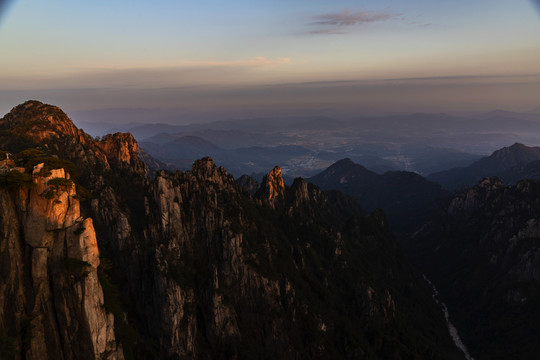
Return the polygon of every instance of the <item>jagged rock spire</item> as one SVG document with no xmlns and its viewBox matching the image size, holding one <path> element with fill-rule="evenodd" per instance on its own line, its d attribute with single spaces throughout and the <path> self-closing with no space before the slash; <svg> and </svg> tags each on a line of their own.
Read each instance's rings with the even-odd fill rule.
<svg viewBox="0 0 540 360">
<path fill-rule="evenodd" d="M 262 183 L 256 195 L 260 199 L 269 203 L 274 206 L 277 199 L 284 197 L 285 193 L 285 184 L 282 175 L 280 166 L 275 166 L 272 171 L 267 174 L 263 179 Z"/>
</svg>

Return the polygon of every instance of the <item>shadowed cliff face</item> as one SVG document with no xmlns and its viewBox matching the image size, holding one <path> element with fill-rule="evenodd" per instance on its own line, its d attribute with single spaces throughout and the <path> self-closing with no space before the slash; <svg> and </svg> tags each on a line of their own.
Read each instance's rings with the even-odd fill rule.
<svg viewBox="0 0 540 360">
<path fill-rule="evenodd" d="M 537 304 L 540 299 L 540 230 L 539 226 L 540 208 L 540 182 L 525 179 L 512 186 L 505 186 L 499 178 L 486 178 L 473 187 L 459 192 L 451 199 L 442 213 L 426 224 L 410 241 L 407 247 L 418 265 L 434 282 L 447 304 L 454 321 L 458 326 L 463 340 L 475 358 L 505 359 L 510 358 L 531 359 L 536 358 L 539 352 L 537 324 L 540 320 Z"/>
<path fill-rule="evenodd" d="M 239 188 L 232 177 L 224 169 L 216 167 L 210 158 L 196 161 L 191 172 L 159 173 L 152 185 L 156 205 L 151 213 L 148 231 L 152 243 L 159 244 L 155 252 L 156 268 L 153 279 L 155 308 L 159 310 L 150 328 L 159 331 L 160 347 L 170 355 L 223 358 L 245 358 L 251 356 L 266 358 L 357 358 L 368 357 L 401 358 L 400 347 L 411 349 L 422 341 L 432 356 L 437 357 L 433 339 L 422 338 L 400 321 L 425 321 L 426 327 L 432 327 L 441 314 L 432 309 L 427 290 L 404 261 L 384 225 L 384 215 L 362 216 L 356 203 L 350 198 L 336 200 L 298 178 L 291 188 L 282 187 L 279 192 L 266 192 L 277 195 L 257 201 Z M 434 319 L 428 319 L 427 314 L 413 314 L 404 309 L 411 305 L 411 301 L 425 304 Z M 284 182 L 275 168 L 264 180 L 272 190 Z M 446 340 L 446 331 L 440 331 L 440 336 L 448 358 L 460 357 Z M 415 292 L 408 300 L 404 293 Z M 395 331 L 409 334 L 401 337 Z"/>
<path fill-rule="evenodd" d="M 136 144 L 130 134 L 115 134 L 98 141 L 78 130 L 76 139 L 64 132 L 59 137 L 27 136 L 23 140 L 46 148 L 50 153 L 73 161 L 80 176 L 75 180 L 89 189 L 94 198 L 81 204 L 71 203 L 64 212 L 55 210 L 58 203 L 39 205 L 46 220 L 35 229 L 59 235 L 64 230 L 66 241 L 52 241 L 54 253 L 86 262 L 66 261 L 73 270 L 58 270 L 58 281 L 90 281 L 99 263 L 87 219 L 82 231 L 76 207 L 93 220 L 99 252 L 107 257 L 113 268 L 108 273 L 110 282 L 101 282 L 104 289 L 116 289 L 117 293 L 106 290 L 104 301 L 114 299 L 114 306 L 105 307 L 114 314 L 116 336 L 126 358 L 263 359 L 322 358 L 448 359 L 461 358 L 447 333 L 442 315 L 430 298 L 430 290 L 404 259 L 388 230 L 383 213 L 363 214 L 355 200 L 336 192 L 326 193 L 298 178 L 290 188 L 284 185 L 279 168 L 271 170 L 255 197 L 244 191 L 223 168 L 217 168 L 209 157 L 194 163 L 191 171 L 171 173 L 162 170 L 150 181 Z M 92 338 L 96 332 L 69 328 L 71 346 L 84 346 L 80 353 L 93 354 L 104 337 Z M 8 299 L 15 299 L 20 292 L 36 291 L 25 275 L 15 270 Z M 100 319 L 114 319 L 100 307 L 101 311 L 88 310 L 58 319 L 57 324 L 70 324 L 75 318 L 81 325 L 93 314 Z M 33 102 L 27 109 L 38 108 L 36 112 L 23 111 L 10 114 L 25 117 L 12 122 L 20 125 L 40 118 L 50 110 L 46 105 Z M 83 297 L 68 303 L 67 308 L 89 301 L 93 305 L 101 303 L 97 283 L 95 289 L 81 290 Z M 14 223 L 9 214 L 2 218 L 6 234 L 17 234 L 16 229 L 26 234 L 33 226 Z M 10 138 L 0 136 L 0 145 L 17 147 L 17 130 L 6 127 L 3 121 L 0 130 L 9 132 Z M 26 250 L 15 247 L 1 247 L 0 256 L 11 259 L 10 250 L 31 262 Z M 9 334 L 24 333 L 12 321 L 2 324 Z M 120 356 L 108 334 L 106 352 L 113 356 Z M 52 269 L 51 265 L 43 266 L 44 260 L 36 255 L 35 269 Z M 71 296 L 78 286 L 58 292 L 59 298 Z M 35 338 L 49 344 L 44 331 Z M 67 240 L 72 228 L 76 247 Z M 21 349 L 34 349 L 21 339 Z M 63 192 L 55 194 L 64 205 Z M 49 223 L 61 228 L 48 230 Z M 4 208 L 18 209 L 15 203 Z"/>
</svg>

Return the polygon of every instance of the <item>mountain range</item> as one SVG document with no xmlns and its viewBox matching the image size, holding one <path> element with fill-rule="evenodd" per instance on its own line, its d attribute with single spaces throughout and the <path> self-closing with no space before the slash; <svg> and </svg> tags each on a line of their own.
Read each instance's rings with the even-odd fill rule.
<svg viewBox="0 0 540 360">
<path fill-rule="evenodd" d="M 540 144 L 540 139 L 535 135 L 540 125 L 540 115 L 534 114 L 516 113 L 496 111 L 488 113 L 465 116 L 452 116 L 444 114 L 408 114 L 337 119 L 326 117 L 296 117 L 236 119 L 186 125 L 154 124 L 134 124 L 118 127 L 124 131 L 130 131 L 145 149 L 149 145 L 157 158 L 181 169 L 189 169 L 189 164 L 198 159 L 191 153 L 200 150 L 194 143 L 194 150 L 184 147 L 185 153 L 165 144 L 175 139 L 194 136 L 211 143 L 215 146 L 226 151 L 258 147 L 272 148 L 278 146 L 298 146 L 307 149 L 306 153 L 298 156 L 291 154 L 282 165 L 284 174 L 293 178 L 297 176 L 312 176 L 328 167 L 334 162 L 344 158 L 349 158 L 373 171 L 381 174 L 387 171 L 400 170 L 417 172 L 424 176 L 456 167 L 464 167 L 499 148 L 515 142 Z M 236 176 L 263 172 L 269 165 L 260 163 L 255 154 L 246 161 L 232 152 L 219 161 L 214 154 L 208 153 L 200 155 L 211 155 L 217 163 L 228 168 Z"/>
<path fill-rule="evenodd" d="M 135 140 L 130 134 L 115 133 L 96 140 L 77 128 L 61 109 L 32 100 L 17 106 L 0 120 L 0 143 L 4 157 L 0 179 L 0 304 L 0 349 L 2 358 L 27 359 L 186 359 L 287 359 L 310 358 L 458 359 L 463 357 L 449 335 L 442 312 L 431 296 L 433 291 L 406 259 L 388 228 L 388 221 L 382 212 L 363 213 L 357 200 L 336 192 L 327 193 L 299 178 L 289 187 L 285 185 L 279 166 L 268 173 L 253 196 L 242 188 L 224 168 L 216 166 L 208 156 L 195 162 L 190 171 L 169 172 L 163 169 L 149 176 Z"/>
<path fill-rule="evenodd" d="M 391 171 L 380 175 L 373 172 L 360 165 L 356 164 L 349 159 L 345 159 L 337 162 L 324 171 L 306 180 L 326 190 L 337 190 L 357 198 L 368 212 L 381 207 L 387 214 L 394 229 L 399 232 L 415 231 L 418 227 L 432 211 L 439 208 L 450 194 L 447 190 L 438 184 L 427 180 L 416 173 L 401 171 Z"/>
<path fill-rule="evenodd" d="M 521 179 L 530 177 L 534 178 L 537 170 L 537 165 L 531 163 L 540 160 L 540 147 L 529 147 L 519 143 L 516 143 L 511 146 L 503 148 L 494 152 L 489 156 L 481 159 L 466 167 L 460 167 L 432 174 L 426 177 L 430 180 L 442 184 L 451 190 L 455 190 L 465 186 L 473 186 L 485 177 L 499 176 L 510 182 L 514 182 Z"/>
<path fill-rule="evenodd" d="M 537 329 L 540 281 L 539 214 L 538 149 L 517 143 L 464 167 L 433 175 L 450 188 L 467 187 L 453 194 L 440 184 L 411 171 L 374 172 L 348 158 L 337 161 L 310 178 L 283 180 L 287 162 L 313 149 L 295 144 L 227 148 L 191 134 L 157 136 L 153 153 L 167 148 L 219 152 L 263 159 L 259 165 L 270 164 L 262 177 L 235 177 L 206 154 L 185 170 L 162 169 L 166 164 L 142 149 L 130 133 L 117 133 L 95 138 L 78 129 L 60 108 L 31 100 L 12 109 L 0 121 L 0 359 L 299 359 L 420 359 L 507 358 L 534 359 L 540 354 Z M 389 160 L 398 148 L 410 153 L 418 148 L 401 146 L 378 151 L 378 155 L 360 150 L 374 148 L 357 145 L 355 154 Z M 416 116 L 419 132 L 436 118 Z M 322 117 L 309 125 L 318 131 L 326 131 Z M 434 163 L 438 149 L 420 154 Z M 387 125 L 400 117 L 388 117 Z M 507 113 L 490 115 L 505 118 Z M 288 128 L 297 131 L 298 124 Z"/>
</svg>

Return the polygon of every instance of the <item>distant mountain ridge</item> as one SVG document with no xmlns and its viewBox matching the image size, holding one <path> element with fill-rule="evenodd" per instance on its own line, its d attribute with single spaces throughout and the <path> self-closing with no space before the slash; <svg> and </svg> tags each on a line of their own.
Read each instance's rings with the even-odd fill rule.
<svg viewBox="0 0 540 360">
<path fill-rule="evenodd" d="M 381 175 L 375 173 L 349 159 L 344 159 L 335 163 L 324 171 L 306 180 L 326 190 L 337 190 L 357 198 L 368 212 L 380 207 L 387 213 L 391 225 L 401 231 L 413 231 L 418 222 L 443 203 L 450 193 L 438 184 L 430 181 L 415 173 L 403 171 L 395 171 L 387 172 Z"/>
<path fill-rule="evenodd" d="M 506 175 L 504 176 L 512 175 L 507 172 L 515 166 L 522 166 L 525 164 L 540 160 L 540 147 L 529 147 L 520 143 L 516 143 L 511 146 L 503 148 L 494 152 L 489 156 L 481 159 L 467 167 L 462 167 L 432 174 L 427 177 L 430 181 L 437 182 L 452 190 L 456 190 L 463 186 L 473 186 L 479 181 L 486 177 Z"/>
</svg>

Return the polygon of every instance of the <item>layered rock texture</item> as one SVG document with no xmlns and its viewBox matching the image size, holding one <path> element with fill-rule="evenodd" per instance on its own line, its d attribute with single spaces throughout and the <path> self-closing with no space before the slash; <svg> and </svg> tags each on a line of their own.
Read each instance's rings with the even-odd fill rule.
<svg viewBox="0 0 540 360">
<path fill-rule="evenodd" d="M 379 211 L 366 215 L 357 201 L 336 192 L 326 193 L 300 179 L 286 188 L 279 168 L 272 169 L 257 191 L 246 192 L 223 168 L 218 168 L 209 157 L 195 162 L 191 171 L 177 172 L 159 171 L 150 179 L 135 142 L 130 134 L 116 134 L 97 141 L 69 124 L 67 116 L 57 108 L 32 101 L 19 106 L 0 121 L 0 147 L 12 152 L 38 147 L 47 155 L 32 152 L 25 158 L 27 166 L 45 158 L 45 170 L 36 167 L 31 190 L 5 186 L 0 192 L 2 203 L 1 272 L 0 343 L 9 344 L 12 358 L 42 358 L 213 359 L 455 359 L 462 358 L 448 335 L 442 314 L 431 298 L 430 289 L 406 261 L 389 232 L 385 216 Z M 81 203 L 72 195 L 79 192 L 51 155 L 74 162 L 77 183 L 85 186 L 94 196 Z"/>
<path fill-rule="evenodd" d="M 499 178 L 486 178 L 474 187 L 459 192 L 449 202 L 444 211 L 422 227 L 409 242 L 408 248 L 418 266 L 433 280 L 450 310 L 453 322 L 458 326 L 463 340 L 475 358 L 504 359 L 536 359 L 540 353 L 538 324 L 540 320 L 538 305 L 540 298 L 540 182 L 525 179 L 512 186 L 505 186 Z"/>
<path fill-rule="evenodd" d="M 29 359 L 123 359 L 122 352 L 118 348 L 114 332 L 114 317 L 105 311 L 102 287 L 98 281 L 99 251 L 92 219 L 81 217 L 75 186 L 64 169 L 53 169 L 43 176 L 43 162 L 33 168 L 31 188 L 0 189 L 0 297 L 0 327 L 3 331 L 3 341 L 10 346 L 5 348 L 2 358 Z"/>
</svg>

